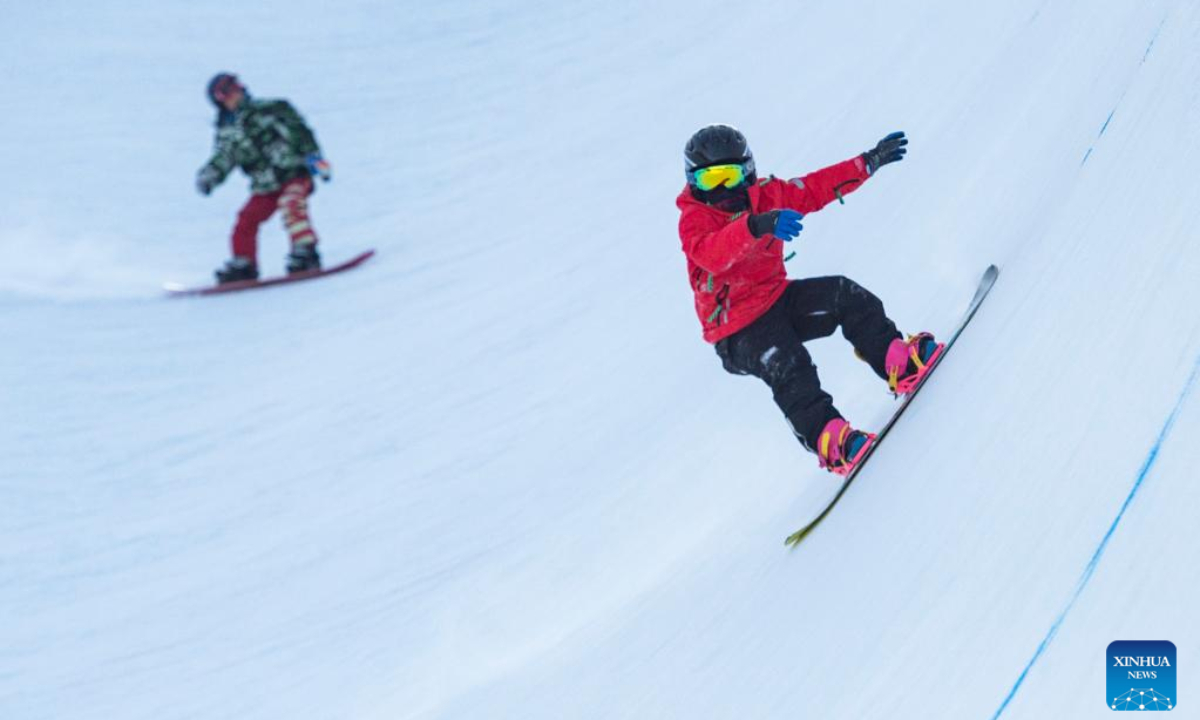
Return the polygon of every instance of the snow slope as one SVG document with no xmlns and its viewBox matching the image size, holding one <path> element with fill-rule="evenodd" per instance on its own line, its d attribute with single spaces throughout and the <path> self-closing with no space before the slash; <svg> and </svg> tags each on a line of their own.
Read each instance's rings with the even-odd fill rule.
<svg viewBox="0 0 1200 720">
<path fill-rule="evenodd" d="M 0 135 L 7 138 L 0 224 L 0 718 L 1090 718 L 1106 714 L 1104 648 L 1116 639 L 1169 639 L 1179 648 L 1180 714 L 1196 718 L 1200 538 L 1195 527 L 1200 335 L 1195 166 L 1200 163 L 1200 7 L 1176 0 L 784 3 L 366 3 L 6 3 Z M 1004 268 L 987 306 L 835 512 L 795 553 L 781 544 L 836 487 L 790 437 L 764 386 L 727 375 L 699 337 L 675 232 L 681 146 L 693 129 L 720 120 L 747 132 L 762 170 L 790 177 L 854 155 L 897 128 L 911 135 L 910 157 L 805 223 L 792 275 L 846 274 L 875 291 L 905 330 L 949 328 L 988 262 Z M 190 185 L 212 142 L 203 84 L 217 70 L 237 70 L 258 96 L 288 96 L 314 125 L 336 176 L 312 201 L 328 260 L 376 246 L 380 256 L 351 275 L 239 296 L 165 302 L 160 281 L 202 281 L 226 255 L 225 236 L 246 190 L 239 176 L 205 200 Z M 868 426 L 886 419 L 892 401 L 839 337 L 812 344 L 824 380 L 851 421 Z M 263 231 L 261 262 L 281 267 L 283 235 L 275 224 Z"/>
</svg>

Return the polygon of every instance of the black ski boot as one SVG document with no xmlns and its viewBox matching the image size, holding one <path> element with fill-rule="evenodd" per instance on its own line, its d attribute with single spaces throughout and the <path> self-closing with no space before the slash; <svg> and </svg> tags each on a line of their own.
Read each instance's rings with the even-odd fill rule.
<svg viewBox="0 0 1200 720">
<path fill-rule="evenodd" d="M 295 245 L 287 257 L 286 269 L 289 275 L 321 269 L 320 258 L 313 243 Z"/>
<path fill-rule="evenodd" d="M 218 284 L 224 284 L 234 282 L 250 280 L 257 280 L 259 276 L 257 266 L 252 260 L 242 257 L 236 257 L 226 262 L 225 266 L 216 270 L 215 274 Z"/>
</svg>

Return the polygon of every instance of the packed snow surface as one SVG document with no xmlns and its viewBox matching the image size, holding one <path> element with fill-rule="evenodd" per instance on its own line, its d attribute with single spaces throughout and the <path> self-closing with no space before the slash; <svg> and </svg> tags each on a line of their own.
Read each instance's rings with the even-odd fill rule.
<svg viewBox="0 0 1200 720">
<path fill-rule="evenodd" d="M 1200 706 L 1198 391 L 1200 276 L 1200 6 L 1177 0 L 722 2 L 137 2 L 4 2 L 0 311 L 0 717 L 18 719 L 323 718 L 1091 718 L 1105 713 L 1105 649 L 1112 640 L 1170 640 L 1177 645 L 1181 713 Z M 845 274 L 874 291 L 905 332 L 950 330 L 990 262 L 1002 276 L 974 323 L 833 513 L 795 552 L 781 543 L 833 494 L 837 482 L 800 449 L 759 381 L 727 375 L 699 334 L 676 230 L 683 141 L 709 122 L 732 122 L 748 135 L 761 172 L 790 178 L 856 155 L 894 129 L 908 132 L 911 152 L 845 200 L 807 218 L 788 268 L 794 277 Z M 372 246 L 379 256 L 348 275 L 253 293 L 189 300 L 164 300 L 161 282 L 203 283 L 227 256 L 227 234 L 247 187 L 237 174 L 207 200 L 194 193 L 192 176 L 211 151 L 212 113 L 202 88 L 217 70 L 237 71 L 256 97 L 288 97 L 312 124 L 335 173 L 311 201 L 325 259 L 333 263 Z M 811 345 L 825 385 L 854 424 L 878 428 L 895 404 L 839 335 Z M 286 240 L 275 219 L 260 236 L 263 270 L 281 272 Z"/>
</svg>

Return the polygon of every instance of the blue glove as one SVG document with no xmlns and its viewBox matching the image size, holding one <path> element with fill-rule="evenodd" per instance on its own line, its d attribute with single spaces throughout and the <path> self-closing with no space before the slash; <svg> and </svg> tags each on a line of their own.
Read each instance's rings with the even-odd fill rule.
<svg viewBox="0 0 1200 720">
<path fill-rule="evenodd" d="M 801 222 L 803 215 L 795 210 L 783 209 L 749 216 L 748 226 L 752 235 L 759 237 L 770 234 L 782 241 L 789 242 L 795 238 L 803 228 Z"/>
<path fill-rule="evenodd" d="M 306 156 L 306 164 L 309 170 L 310 174 L 319 176 L 323 182 L 328 182 L 331 180 L 332 170 L 330 163 L 323 158 L 319 153 L 312 153 Z"/>
</svg>

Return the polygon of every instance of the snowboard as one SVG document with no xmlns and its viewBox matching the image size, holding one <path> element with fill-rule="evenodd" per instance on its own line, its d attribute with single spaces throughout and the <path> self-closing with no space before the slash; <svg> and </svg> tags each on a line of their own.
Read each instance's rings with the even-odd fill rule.
<svg viewBox="0 0 1200 720">
<path fill-rule="evenodd" d="M 892 428 L 944 360 L 963 331 L 973 318 L 997 279 L 1000 270 L 994 265 L 990 265 L 984 272 L 974 296 L 956 328 L 946 342 L 943 351 L 935 360 L 928 371 L 913 391 L 906 395 L 898 407 L 880 431 L 862 459 L 844 478 L 842 486 L 823 510 L 811 521 L 786 539 L 784 544 L 794 548 L 829 514 L 882 443 Z"/>
<path fill-rule="evenodd" d="M 288 275 L 263 279 L 238 281 L 201 287 L 188 287 L 174 283 L 164 283 L 164 288 L 168 295 L 173 297 L 221 294 L 249 290 L 314 279 L 342 272 L 357 267 L 375 255 L 373 248 L 339 264 L 318 269 L 300 272 Z"/>
</svg>

